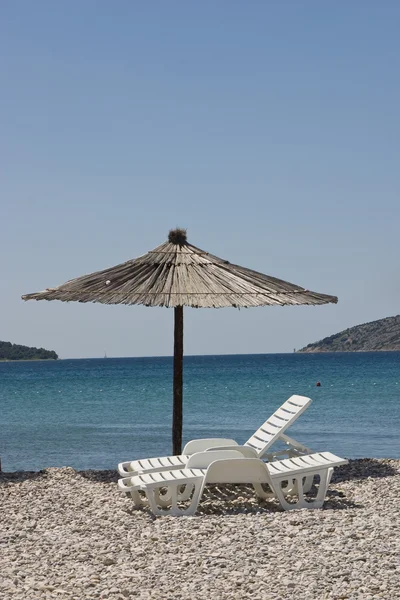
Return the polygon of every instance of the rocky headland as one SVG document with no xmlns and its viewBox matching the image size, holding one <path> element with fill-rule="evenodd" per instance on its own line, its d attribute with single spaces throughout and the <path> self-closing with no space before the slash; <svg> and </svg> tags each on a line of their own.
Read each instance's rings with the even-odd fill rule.
<svg viewBox="0 0 400 600">
<path fill-rule="evenodd" d="M 298 351 L 303 353 L 320 352 L 361 352 L 384 351 L 400 351 L 400 315 L 393 316 L 352 327 L 325 338 L 317 342 L 309 344 Z"/>
</svg>

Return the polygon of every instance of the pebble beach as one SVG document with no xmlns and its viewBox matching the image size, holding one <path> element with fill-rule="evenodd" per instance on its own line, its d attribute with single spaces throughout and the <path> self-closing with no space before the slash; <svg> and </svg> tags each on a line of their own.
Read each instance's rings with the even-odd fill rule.
<svg viewBox="0 0 400 600">
<path fill-rule="evenodd" d="M 283 512 L 275 501 L 257 501 L 250 488 L 209 487 L 195 517 L 155 517 L 146 509 L 136 509 L 130 499 L 117 491 L 117 473 L 112 471 L 76 471 L 71 468 L 51 468 L 38 472 L 0 473 L 0 598 L 5 600 L 68 599 L 72 600 L 144 598 L 191 600 L 196 598 L 282 600 L 297 598 L 307 600 L 400 599 L 400 460 L 378 459 L 360 459 L 336 469 L 323 510 L 300 510 Z"/>
</svg>

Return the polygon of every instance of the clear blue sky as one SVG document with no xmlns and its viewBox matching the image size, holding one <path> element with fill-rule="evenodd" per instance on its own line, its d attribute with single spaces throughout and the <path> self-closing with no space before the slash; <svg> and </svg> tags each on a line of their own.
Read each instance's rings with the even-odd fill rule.
<svg viewBox="0 0 400 600">
<path fill-rule="evenodd" d="M 186 310 L 185 349 L 187 354 L 273 352 L 289 351 L 347 327 L 400 312 L 400 188 L 399 150 L 400 142 L 400 4 L 397 0 L 332 2 L 158 1 L 145 2 L 89 0 L 81 1 L 2 2 L 0 8 L 0 130 L 1 254 L 0 339 L 54 349 L 63 357 L 163 355 L 172 353 L 173 311 L 164 309 L 38 302 L 23 303 L 20 296 L 135 257 L 164 241 L 170 227 L 186 226 L 190 242 L 226 259 L 339 298 L 338 306 L 266 308 L 246 310 Z"/>
</svg>

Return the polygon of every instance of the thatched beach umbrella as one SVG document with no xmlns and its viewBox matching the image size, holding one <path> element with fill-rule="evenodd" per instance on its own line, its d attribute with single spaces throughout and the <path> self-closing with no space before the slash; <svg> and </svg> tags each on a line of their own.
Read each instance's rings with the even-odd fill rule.
<svg viewBox="0 0 400 600">
<path fill-rule="evenodd" d="M 144 255 L 113 267 L 71 280 L 55 288 L 49 288 L 43 291 L 22 296 L 23 300 L 53 300 L 87 302 L 97 302 L 105 304 L 120 304 L 168 307 L 174 308 L 175 317 L 174 330 L 173 418 L 173 454 L 180 454 L 182 442 L 182 395 L 183 373 L 183 307 L 188 306 L 196 308 L 253 307 L 268 305 L 315 305 L 338 302 L 336 297 L 312 292 L 298 286 L 231 263 L 208 253 L 188 243 L 185 229 L 171 230 L 167 241 Z"/>
</svg>

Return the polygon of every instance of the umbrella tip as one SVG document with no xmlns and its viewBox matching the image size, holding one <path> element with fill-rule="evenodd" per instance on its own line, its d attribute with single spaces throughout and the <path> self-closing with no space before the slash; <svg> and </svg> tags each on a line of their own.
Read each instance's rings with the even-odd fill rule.
<svg viewBox="0 0 400 600">
<path fill-rule="evenodd" d="M 187 230 L 182 228 L 177 228 L 169 231 L 168 237 L 168 241 L 173 244 L 179 245 L 183 245 L 187 243 Z"/>
</svg>

